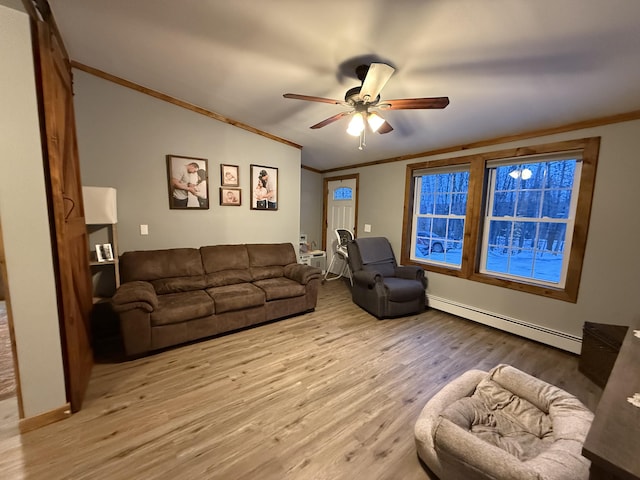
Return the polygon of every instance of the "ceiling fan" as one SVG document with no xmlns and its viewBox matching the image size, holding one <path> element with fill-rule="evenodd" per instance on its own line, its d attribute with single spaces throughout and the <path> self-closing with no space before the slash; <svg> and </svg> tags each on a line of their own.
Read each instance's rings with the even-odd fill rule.
<svg viewBox="0 0 640 480">
<path fill-rule="evenodd" d="M 348 111 L 341 112 L 309 127 L 315 129 L 321 128 L 347 116 L 352 116 L 347 132 L 354 136 L 360 136 L 360 150 L 364 145 L 364 136 L 367 126 L 373 131 L 383 134 L 393 131 L 393 128 L 376 110 L 425 109 L 444 109 L 449 103 L 449 97 L 412 98 L 389 100 L 381 100 L 380 92 L 396 70 L 386 63 L 373 63 L 369 65 L 361 65 L 356 68 L 356 76 L 361 82 L 361 86 L 353 87 L 346 92 L 344 101 L 320 97 L 288 93 L 282 95 L 286 98 L 341 105 L 349 108 Z"/>
</svg>

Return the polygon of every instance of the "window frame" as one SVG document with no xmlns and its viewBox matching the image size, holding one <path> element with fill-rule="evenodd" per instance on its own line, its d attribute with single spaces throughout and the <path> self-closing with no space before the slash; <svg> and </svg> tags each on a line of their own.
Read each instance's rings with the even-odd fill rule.
<svg viewBox="0 0 640 480">
<path fill-rule="evenodd" d="M 600 136 L 529 146 L 410 164 L 406 168 L 405 191 L 405 202 L 401 251 L 401 263 L 405 265 L 415 265 L 429 271 L 574 303 L 577 299 L 590 219 L 600 143 Z M 566 155 L 580 155 L 582 166 L 577 193 L 577 204 L 570 250 L 564 254 L 569 255 L 567 273 L 564 287 L 543 286 L 513 279 L 507 279 L 480 272 L 480 262 L 483 245 L 483 231 L 485 210 L 487 203 L 489 170 L 487 164 L 502 160 L 513 159 L 516 164 L 519 158 L 525 161 L 530 157 L 549 154 Z M 411 259 L 415 190 L 415 171 L 446 167 L 458 167 L 468 164 L 470 173 L 465 226 L 463 241 L 462 264 L 460 268 L 453 268 L 441 265 L 426 264 Z"/>
</svg>

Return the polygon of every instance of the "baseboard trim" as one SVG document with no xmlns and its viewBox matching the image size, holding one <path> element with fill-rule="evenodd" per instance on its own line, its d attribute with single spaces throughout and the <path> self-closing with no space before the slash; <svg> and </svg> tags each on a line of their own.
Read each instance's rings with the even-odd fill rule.
<svg viewBox="0 0 640 480">
<path fill-rule="evenodd" d="M 69 403 L 55 409 L 35 416 L 22 419 L 19 422 L 19 429 L 21 434 L 23 434 L 50 424 L 62 420 L 71 416 L 71 408 Z"/>
<path fill-rule="evenodd" d="M 511 333 L 577 354 L 581 352 L 582 338 L 545 327 L 470 306 L 436 296 L 428 295 L 429 307 L 449 313 Z"/>
</svg>

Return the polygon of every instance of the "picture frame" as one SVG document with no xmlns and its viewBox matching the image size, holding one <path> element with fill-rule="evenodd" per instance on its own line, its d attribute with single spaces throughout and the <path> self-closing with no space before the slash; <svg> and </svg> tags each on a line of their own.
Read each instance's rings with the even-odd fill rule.
<svg viewBox="0 0 640 480">
<path fill-rule="evenodd" d="M 222 164 L 220 165 L 221 175 L 221 186 L 226 187 L 239 187 L 239 167 L 236 165 Z"/>
<path fill-rule="evenodd" d="M 208 160 L 204 158 L 191 157 L 179 155 L 170 154 L 166 156 L 167 164 L 168 186 L 168 196 L 170 209 L 182 209 L 186 210 L 209 209 L 208 168 Z"/>
<path fill-rule="evenodd" d="M 102 263 L 107 261 L 106 259 L 104 250 L 102 244 L 96 244 L 95 246 L 96 258 L 99 263 Z"/>
<path fill-rule="evenodd" d="M 102 251 L 106 262 L 107 261 L 114 261 L 114 256 L 112 246 L 110 243 L 106 243 L 102 245 Z"/>
<path fill-rule="evenodd" d="M 95 247 L 96 254 L 96 258 L 99 263 L 110 262 L 114 261 L 114 256 L 112 246 L 109 242 L 105 244 L 96 244 Z"/>
<path fill-rule="evenodd" d="M 250 185 L 252 193 L 250 207 L 253 210 L 269 210 L 273 211 L 278 210 L 278 168 L 260 165 L 250 164 Z"/>
<path fill-rule="evenodd" d="M 220 187 L 220 206 L 241 206 L 241 189 L 234 187 Z"/>
</svg>

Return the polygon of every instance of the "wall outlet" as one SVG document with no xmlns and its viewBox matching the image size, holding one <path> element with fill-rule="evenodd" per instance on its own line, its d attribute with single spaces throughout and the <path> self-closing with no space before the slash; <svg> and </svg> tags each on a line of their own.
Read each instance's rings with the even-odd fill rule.
<svg viewBox="0 0 640 480">
<path fill-rule="evenodd" d="M 370 224 L 364 224 L 364 232 L 366 233 L 370 233 L 372 228 Z"/>
<path fill-rule="evenodd" d="M 140 235 L 147 235 L 149 234 L 148 229 L 148 225 L 144 224 L 141 224 L 140 227 Z"/>
</svg>

